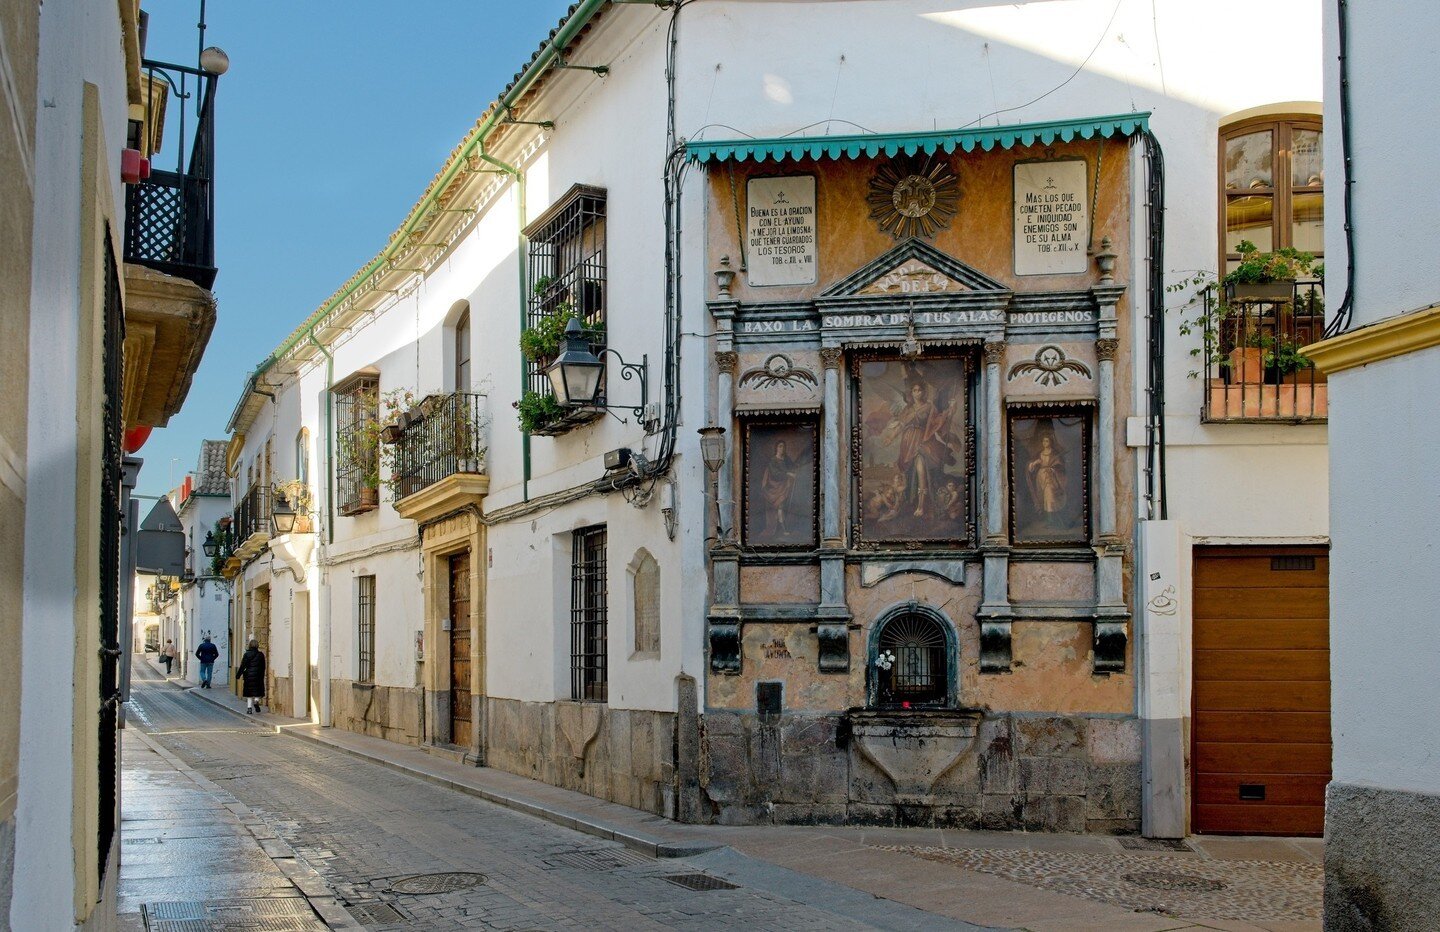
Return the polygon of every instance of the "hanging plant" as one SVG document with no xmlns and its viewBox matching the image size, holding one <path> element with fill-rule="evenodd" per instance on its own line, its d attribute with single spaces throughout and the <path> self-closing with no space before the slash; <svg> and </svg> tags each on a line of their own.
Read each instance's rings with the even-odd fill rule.
<svg viewBox="0 0 1440 932">
<path fill-rule="evenodd" d="M 552 394 L 526 391 L 514 405 L 517 410 L 519 423 L 522 430 L 528 433 L 532 433 L 549 425 L 563 415 L 564 411 Z"/>
<path fill-rule="evenodd" d="M 559 352 L 566 326 L 573 315 L 572 305 L 567 302 L 558 305 L 536 323 L 522 331 L 520 338 L 520 347 L 524 356 L 530 361 L 536 363 L 554 358 Z"/>
</svg>

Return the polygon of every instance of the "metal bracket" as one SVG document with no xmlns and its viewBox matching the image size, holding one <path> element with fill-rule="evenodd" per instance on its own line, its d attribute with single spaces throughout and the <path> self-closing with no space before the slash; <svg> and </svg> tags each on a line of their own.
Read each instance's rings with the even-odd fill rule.
<svg viewBox="0 0 1440 932">
<path fill-rule="evenodd" d="M 575 65 L 567 62 L 561 57 L 557 56 L 552 66 L 557 69 L 564 70 L 575 70 L 588 71 L 602 77 L 607 76 L 610 70 L 609 66 L 602 65 L 598 66 Z"/>
</svg>

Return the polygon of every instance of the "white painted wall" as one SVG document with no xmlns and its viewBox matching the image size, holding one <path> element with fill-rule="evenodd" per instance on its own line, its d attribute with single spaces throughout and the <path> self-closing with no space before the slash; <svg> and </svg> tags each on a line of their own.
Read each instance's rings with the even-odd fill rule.
<svg viewBox="0 0 1440 932">
<path fill-rule="evenodd" d="M 230 655 L 228 639 L 230 584 L 222 578 L 210 576 L 210 558 L 206 557 L 202 549 L 206 533 L 212 531 L 218 519 L 230 511 L 229 500 L 223 496 L 194 494 L 176 509 L 189 552 L 190 568 L 197 580 L 184 586 L 177 604 L 182 636 L 176 640 L 182 654 L 180 669 L 189 681 L 199 682 L 199 662 L 195 655 L 203 637 L 208 635 L 220 652 L 212 673 L 212 683 L 217 689 L 229 682 Z"/>
<path fill-rule="evenodd" d="M 1440 512 L 1440 437 L 1434 428 L 1433 401 L 1440 386 L 1440 349 L 1432 348 L 1331 375 L 1331 519 L 1334 539 L 1331 567 L 1332 726 L 1335 782 L 1433 794 L 1440 793 L 1440 726 L 1435 717 L 1440 647 L 1434 633 L 1433 608 L 1440 596 L 1435 518 Z M 1416 64 L 1434 61 L 1433 37 L 1440 28 L 1440 9 L 1386 0 L 1350 9 L 1349 39 L 1356 273 L 1354 323 L 1358 327 L 1440 302 L 1440 274 L 1433 257 L 1434 236 L 1425 221 L 1440 207 L 1440 193 L 1421 183 L 1440 132 L 1433 119 L 1432 81 L 1417 80 Z M 1335 5 L 1326 4 L 1326 70 L 1327 163 L 1340 166 L 1338 41 Z M 1341 171 L 1327 172 L 1327 263 L 1336 282 L 1344 268 Z"/>
<path fill-rule="evenodd" d="M 83 95 L 86 82 L 98 87 L 105 137 L 97 147 L 105 154 L 115 200 L 113 216 L 122 218 L 118 160 L 126 137 L 126 97 L 123 55 L 117 6 L 78 0 L 46 0 L 40 16 L 40 52 L 34 188 L 34 242 L 30 307 L 44 310 L 44 325 L 31 327 L 28 423 L 54 427 L 30 430 L 26 467 L 28 509 L 26 519 L 20 704 L 21 729 L 14 882 L 10 921 L 17 928 L 71 929 L 77 922 L 75 856 L 72 844 L 72 793 L 74 772 L 73 743 L 81 724 L 73 719 L 73 661 L 76 610 L 75 542 L 71 520 L 56 517 L 76 514 L 76 384 L 80 360 L 79 307 L 82 241 L 94 232 L 81 229 L 82 197 Z M 99 912 L 113 912 L 113 900 Z"/>
</svg>

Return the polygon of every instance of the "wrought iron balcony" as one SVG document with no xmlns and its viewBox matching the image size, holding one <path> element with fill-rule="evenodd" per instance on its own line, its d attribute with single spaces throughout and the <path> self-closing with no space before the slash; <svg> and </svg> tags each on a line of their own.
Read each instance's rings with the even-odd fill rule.
<svg viewBox="0 0 1440 932">
<path fill-rule="evenodd" d="M 419 405 L 417 416 L 408 416 L 395 443 L 391 478 L 396 500 L 401 500 L 456 474 L 484 474 L 487 453 L 485 395 L 458 392 L 428 399 Z"/>
<path fill-rule="evenodd" d="M 235 544 L 234 555 L 243 558 L 248 558 L 261 550 L 270 535 L 271 500 L 269 487 L 256 481 L 241 499 L 234 512 L 231 528 Z"/>
<path fill-rule="evenodd" d="M 199 69 L 148 60 L 142 66 L 148 89 L 145 122 L 140 131 L 149 134 L 150 144 L 143 149 L 153 156 L 161 148 L 167 112 L 179 128 L 174 138 L 175 157 L 173 170 L 153 167 L 149 177 L 127 187 L 124 250 L 124 261 L 189 280 L 209 291 L 216 276 L 214 247 L 214 102 L 218 76 Z M 192 100 L 196 109 L 189 113 Z"/>
<path fill-rule="evenodd" d="M 1270 288 L 1273 294 L 1250 294 L 1232 289 L 1222 300 L 1213 288 L 1205 293 L 1203 375 L 1205 388 L 1202 419 L 1209 422 L 1322 422 L 1328 417 L 1328 388 L 1325 377 L 1304 355 L 1302 348 L 1321 339 L 1325 324 L 1322 282 L 1308 282 Z"/>
</svg>

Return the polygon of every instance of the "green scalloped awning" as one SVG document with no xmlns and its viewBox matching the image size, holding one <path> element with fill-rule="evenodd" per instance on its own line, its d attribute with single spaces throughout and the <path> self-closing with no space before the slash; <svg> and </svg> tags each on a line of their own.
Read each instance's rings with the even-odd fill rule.
<svg viewBox="0 0 1440 932">
<path fill-rule="evenodd" d="M 1124 137 L 1148 130 L 1148 112 L 1067 120 L 915 133 L 883 134 L 863 134 L 688 142 L 686 148 L 688 159 L 702 164 L 712 161 L 756 162 L 813 159 L 831 159 L 924 154 L 943 152 L 1007 149 L 1017 146 L 1045 145 L 1081 139 Z"/>
</svg>

